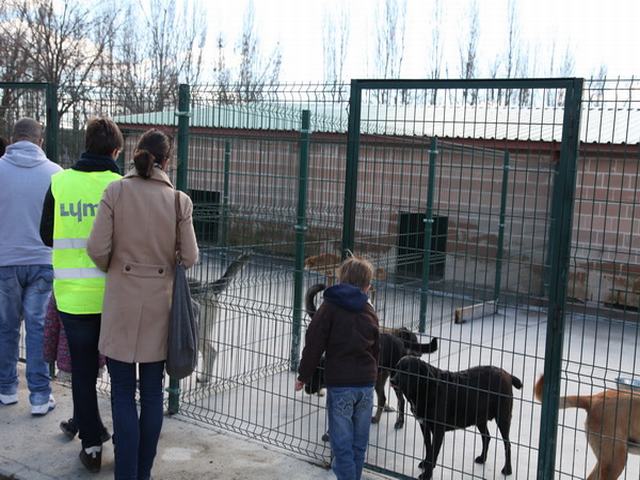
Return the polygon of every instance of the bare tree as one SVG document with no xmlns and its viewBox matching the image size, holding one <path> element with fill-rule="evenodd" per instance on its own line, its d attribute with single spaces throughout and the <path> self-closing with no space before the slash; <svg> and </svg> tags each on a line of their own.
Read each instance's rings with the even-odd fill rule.
<svg viewBox="0 0 640 480">
<path fill-rule="evenodd" d="M 275 83 L 279 77 L 282 59 L 279 43 L 274 49 L 273 53 L 265 59 L 261 54 L 259 37 L 255 27 L 254 18 L 254 9 L 253 0 L 249 0 L 245 13 L 241 38 L 238 44 L 238 52 L 240 56 L 240 63 L 237 94 L 240 101 L 252 101 L 259 98 L 266 84 Z"/>
<path fill-rule="evenodd" d="M 0 81 L 17 81 L 26 76 L 30 66 L 28 50 L 23 47 L 28 41 L 27 32 L 24 24 L 15 21 L 15 7 L 7 3 L 0 3 Z"/>
<path fill-rule="evenodd" d="M 345 79 L 344 72 L 344 67 L 347 55 L 347 50 L 349 39 L 349 4 L 340 2 L 337 10 L 325 10 L 323 20 L 323 53 L 324 77 L 326 82 L 333 84 L 334 88 Z"/>
<path fill-rule="evenodd" d="M 443 56 L 443 50 L 441 42 L 442 35 L 441 32 L 441 25 L 443 17 L 442 12 L 442 5 L 441 0 L 435 0 L 433 3 L 433 15 L 432 13 L 433 24 L 431 28 L 431 49 L 429 75 L 429 78 L 434 79 L 439 79 L 441 75 Z"/>
<path fill-rule="evenodd" d="M 139 11 L 140 6 L 129 3 L 115 52 L 118 96 L 131 111 L 142 111 L 148 109 L 161 110 L 169 102 L 175 101 L 178 84 L 182 82 L 189 83 L 197 83 L 202 72 L 204 46 L 206 38 L 206 25 L 203 7 L 196 1 L 185 1 L 180 12 L 176 7 L 176 0 L 149 0 L 148 9 L 144 13 L 144 23 L 134 14 Z"/>
<path fill-rule="evenodd" d="M 575 59 L 573 55 L 573 49 L 568 45 L 567 45 L 561 61 L 559 75 L 562 77 L 568 77 L 573 76 L 575 67 Z M 560 90 L 557 94 L 557 105 L 564 105 L 565 99 L 565 90 Z"/>
<path fill-rule="evenodd" d="M 381 0 L 382 4 L 378 3 L 376 11 L 377 23 L 377 31 L 375 57 L 376 74 L 381 78 L 399 78 L 402 66 L 404 51 L 406 15 L 406 0 Z M 387 101 L 387 93 L 383 91 L 379 97 L 379 101 L 383 103 Z M 397 101 L 397 95 L 394 100 Z"/>
<path fill-rule="evenodd" d="M 117 10 L 110 2 L 93 8 L 89 8 L 73 0 L 12 0 L 5 4 L 13 21 L 0 23 L 0 31 L 3 38 L 3 47 L 14 52 L 23 63 L 22 68 L 16 69 L 20 80 L 42 81 L 56 84 L 60 92 L 58 107 L 60 115 L 69 110 L 71 106 L 85 98 L 89 89 L 96 85 L 99 70 L 98 66 L 102 64 L 110 39 L 114 33 Z"/>
<path fill-rule="evenodd" d="M 526 78 L 530 76 L 530 72 L 529 70 L 530 66 L 529 61 L 529 49 L 526 47 L 519 50 L 519 54 L 518 59 L 516 66 L 516 76 L 519 78 Z M 518 105 L 522 107 L 527 105 L 531 99 L 531 89 L 521 88 L 518 91 Z"/>
<path fill-rule="evenodd" d="M 590 95 L 589 96 L 590 106 L 597 107 L 603 107 L 606 86 L 607 68 L 605 64 L 601 64 L 598 70 L 595 74 L 592 74 L 589 86 Z"/>
<path fill-rule="evenodd" d="M 13 82 L 26 78 L 30 65 L 28 53 L 22 46 L 27 42 L 26 30 L 22 24 L 14 21 L 14 13 L 7 3 L 0 3 L 0 81 Z M 15 120 L 17 104 L 26 91 L 14 89 L 4 88 L 0 90 L 0 130 L 7 132 L 11 120 Z M 9 28 L 12 23 L 13 27 Z"/>
<path fill-rule="evenodd" d="M 460 77 L 466 79 L 471 79 L 477 77 L 477 51 L 479 32 L 479 13 L 477 1 L 475 0 L 470 4 L 470 8 L 467 13 L 468 21 L 465 31 L 461 36 L 461 42 L 459 47 L 460 59 Z M 477 90 L 472 90 L 470 96 L 468 89 L 463 89 L 463 97 L 465 104 L 468 100 L 473 105 L 477 99 Z"/>
<path fill-rule="evenodd" d="M 507 50 L 505 55 L 504 68 L 504 72 L 507 78 L 514 78 L 518 69 L 518 61 L 520 53 L 519 25 L 519 21 L 516 0 L 509 0 L 508 7 L 508 23 L 507 46 Z M 512 89 L 506 89 L 505 92 L 504 101 L 506 105 L 510 105 L 513 93 Z"/>
<path fill-rule="evenodd" d="M 214 76 L 218 86 L 219 98 L 220 103 L 233 103 L 233 97 L 230 84 L 231 82 L 231 72 L 227 64 L 225 53 L 226 43 L 221 32 L 216 39 L 217 57 L 214 69 Z"/>
<path fill-rule="evenodd" d="M 489 74 L 490 78 L 495 79 L 499 76 L 502 66 L 502 62 L 501 55 L 496 54 L 493 60 L 489 66 Z M 500 104 L 502 100 L 502 89 L 496 89 L 492 88 L 488 93 L 489 100 L 498 104 Z"/>
<path fill-rule="evenodd" d="M 556 77 L 556 50 L 557 42 L 555 37 L 553 37 L 551 42 L 548 67 L 546 74 L 550 78 Z M 550 107 L 554 105 L 556 100 L 556 92 L 552 90 L 547 90 L 549 91 L 545 91 L 545 106 Z"/>
<path fill-rule="evenodd" d="M 575 59 L 573 53 L 573 49 L 568 45 L 567 45 L 564 53 L 560 67 L 560 76 L 564 77 L 568 77 L 574 75 L 575 65 Z"/>
</svg>

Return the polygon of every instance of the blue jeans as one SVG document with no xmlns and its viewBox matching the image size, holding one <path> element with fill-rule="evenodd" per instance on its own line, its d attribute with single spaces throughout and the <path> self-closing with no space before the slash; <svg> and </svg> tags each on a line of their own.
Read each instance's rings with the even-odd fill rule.
<svg viewBox="0 0 640 480">
<path fill-rule="evenodd" d="M 361 478 L 368 441 L 373 403 L 373 386 L 364 387 L 327 387 L 327 404 L 329 423 L 329 434 L 331 447 L 334 458 L 332 464 L 332 468 L 338 480 L 357 480 Z"/>
<path fill-rule="evenodd" d="M 139 363 L 140 416 L 138 416 L 135 400 L 136 382 L 136 364 L 121 362 L 108 357 L 107 364 L 111 380 L 111 401 L 114 432 L 115 480 L 149 480 L 163 420 L 163 395 L 164 361 L 149 363 Z"/>
<path fill-rule="evenodd" d="M 60 318 L 63 324 L 67 339 L 71 359 L 72 379 L 72 393 L 74 412 L 74 416 L 83 448 L 102 445 L 101 437 L 105 430 L 99 414 L 96 387 L 99 362 L 98 344 L 101 321 L 101 314 L 71 314 L 59 311 Z"/>
<path fill-rule="evenodd" d="M 47 403 L 51 392 L 48 365 L 43 359 L 44 320 L 48 301 L 52 290 L 53 270 L 50 265 L 28 265 L 24 266 L 0 266 L 0 394 L 12 395 L 17 393 L 18 386 L 17 363 L 19 356 L 20 319 L 25 318 L 26 342 L 26 375 L 31 405 L 41 405 Z"/>
</svg>

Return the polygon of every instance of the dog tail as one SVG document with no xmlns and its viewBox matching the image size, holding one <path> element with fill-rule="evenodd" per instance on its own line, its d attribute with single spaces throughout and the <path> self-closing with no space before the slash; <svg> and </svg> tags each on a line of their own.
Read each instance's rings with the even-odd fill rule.
<svg viewBox="0 0 640 480">
<path fill-rule="evenodd" d="M 586 410 L 589 410 L 590 404 L 590 398 L 588 397 L 577 395 L 570 396 L 560 397 L 559 402 L 559 409 L 572 408 L 578 408 Z M 534 390 L 536 399 L 541 402 L 544 388 L 544 376 L 542 375 L 538 380 L 535 385 L 535 389 Z"/>
<path fill-rule="evenodd" d="M 323 284 L 315 284 L 309 287 L 305 295 L 305 309 L 310 318 L 313 318 L 314 314 L 316 313 L 315 298 L 317 294 L 326 289 L 326 286 Z"/>
<path fill-rule="evenodd" d="M 513 375 L 511 375 L 511 380 L 513 387 L 514 387 L 519 390 L 522 389 L 523 385 L 522 381 L 517 377 Z"/>
<path fill-rule="evenodd" d="M 431 342 L 423 344 L 419 343 L 412 342 L 407 345 L 407 350 L 412 354 L 417 355 L 421 355 L 427 353 L 432 353 L 438 350 L 438 340 L 435 336 L 431 341 Z"/>
<path fill-rule="evenodd" d="M 248 253 L 244 253 L 234 260 L 228 267 L 221 278 L 217 280 L 211 285 L 210 292 L 214 295 L 221 294 L 228 286 L 234 277 L 241 271 L 252 255 L 250 252 Z"/>
</svg>

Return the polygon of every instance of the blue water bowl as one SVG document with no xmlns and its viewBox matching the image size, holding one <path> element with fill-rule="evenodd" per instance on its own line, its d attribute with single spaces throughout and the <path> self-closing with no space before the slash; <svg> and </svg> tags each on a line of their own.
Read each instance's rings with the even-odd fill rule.
<svg viewBox="0 0 640 480">
<path fill-rule="evenodd" d="M 640 378 L 629 378 L 619 377 L 617 378 L 616 379 L 617 383 L 623 386 L 630 388 L 636 389 L 640 389 Z"/>
</svg>

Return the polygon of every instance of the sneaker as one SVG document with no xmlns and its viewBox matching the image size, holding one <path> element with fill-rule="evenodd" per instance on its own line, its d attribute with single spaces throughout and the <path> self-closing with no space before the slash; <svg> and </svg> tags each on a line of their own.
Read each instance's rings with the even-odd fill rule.
<svg viewBox="0 0 640 480">
<path fill-rule="evenodd" d="M 102 447 L 98 446 L 94 446 L 96 447 L 91 447 L 81 450 L 79 457 L 82 463 L 89 472 L 94 473 L 98 473 L 101 468 L 101 455 Z"/>
<path fill-rule="evenodd" d="M 15 394 L 8 395 L 0 394 L 0 404 L 3 405 L 7 405 L 16 404 L 18 401 L 18 397 L 17 393 Z"/>
<path fill-rule="evenodd" d="M 70 439 L 74 438 L 78 432 L 78 428 L 74 421 L 71 417 L 68 421 L 62 421 L 59 426 L 62 432 Z"/>
<path fill-rule="evenodd" d="M 47 413 L 55 408 L 56 404 L 54 397 L 50 395 L 48 402 L 40 405 L 31 405 L 31 411 L 32 415 L 37 416 L 43 416 L 47 414 Z"/>
</svg>

